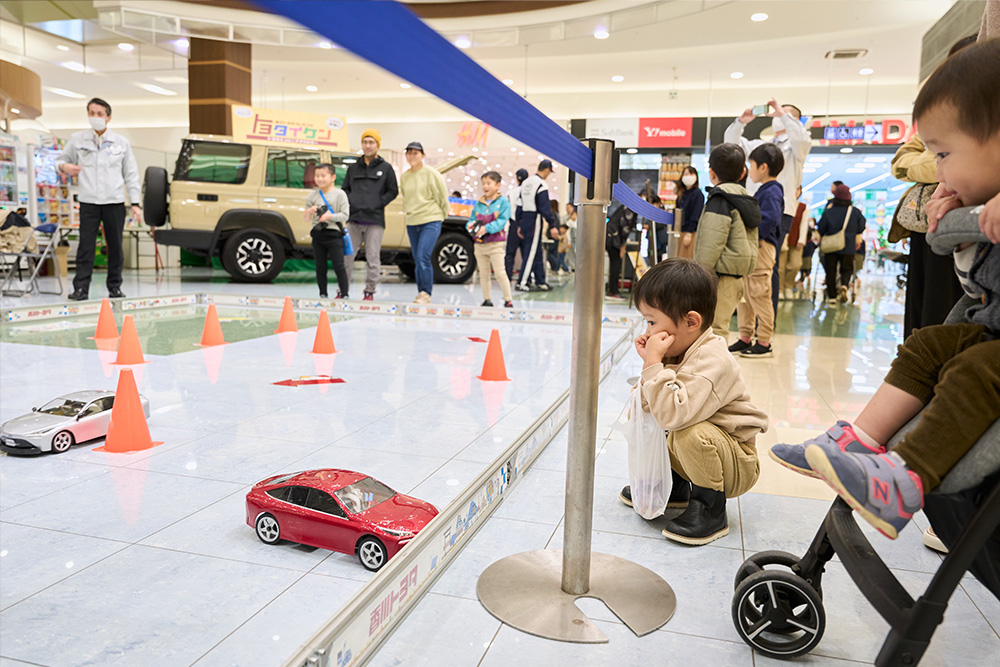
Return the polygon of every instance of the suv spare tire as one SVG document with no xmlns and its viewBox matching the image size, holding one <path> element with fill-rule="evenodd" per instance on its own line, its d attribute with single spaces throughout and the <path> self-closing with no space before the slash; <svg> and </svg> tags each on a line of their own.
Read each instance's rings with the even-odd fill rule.
<svg viewBox="0 0 1000 667">
<path fill-rule="evenodd" d="M 250 228 L 238 231 L 227 239 L 223 251 L 222 264 L 235 281 L 256 283 L 271 282 L 281 271 L 285 262 L 285 248 L 281 239 L 268 231 Z"/>
<path fill-rule="evenodd" d="M 473 243 L 470 235 L 453 232 L 443 232 L 437 241 L 432 258 L 435 283 L 452 284 L 466 283 L 471 277 L 476 266 L 473 250 Z"/>
<path fill-rule="evenodd" d="M 160 227 L 166 223 L 167 211 L 168 176 L 166 169 L 159 167 L 151 166 L 146 168 L 142 191 L 143 220 L 151 227 Z"/>
</svg>

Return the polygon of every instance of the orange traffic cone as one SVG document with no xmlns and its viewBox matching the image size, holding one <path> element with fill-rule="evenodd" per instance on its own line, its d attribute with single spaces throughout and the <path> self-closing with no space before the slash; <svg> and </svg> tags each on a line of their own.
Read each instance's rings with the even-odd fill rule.
<svg viewBox="0 0 1000 667">
<path fill-rule="evenodd" d="M 485 359 L 481 373 L 478 378 L 485 381 L 510 381 L 506 374 L 501 343 L 498 330 L 494 328 L 491 333 Z"/>
<path fill-rule="evenodd" d="M 337 352 L 334 343 L 327 312 L 324 308 L 321 312 L 318 326 L 316 331 L 312 353 L 315 354 L 333 354 Z"/>
<path fill-rule="evenodd" d="M 96 450 L 114 453 L 123 453 L 146 450 L 163 442 L 152 442 L 143 407 L 131 369 L 123 369 L 120 374 L 105 444 Z"/>
<path fill-rule="evenodd" d="M 103 298 L 102 300 L 98 323 L 93 339 L 101 340 L 118 338 L 118 331 L 111 309 L 109 298 Z"/>
<path fill-rule="evenodd" d="M 223 345 L 226 344 L 221 327 L 215 304 L 209 304 L 209 306 L 203 328 L 203 333 L 200 345 L 204 347 L 209 346 Z"/>
<path fill-rule="evenodd" d="M 274 333 L 298 332 L 298 330 L 292 305 L 292 299 L 286 295 L 278 328 Z"/>
<path fill-rule="evenodd" d="M 133 365 L 146 363 L 142 351 L 141 346 L 132 316 L 127 314 L 124 319 L 116 360 L 113 362 L 117 365 Z"/>
</svg>

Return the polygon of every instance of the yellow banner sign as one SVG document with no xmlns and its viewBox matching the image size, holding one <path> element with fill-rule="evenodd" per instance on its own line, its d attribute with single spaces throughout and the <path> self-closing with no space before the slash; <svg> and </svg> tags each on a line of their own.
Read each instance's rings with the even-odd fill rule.
<svg viewBox="0 0 1000 667">
<path fill-rule="evenodd" d="M 233 105 L 232 110 L 233 137 L 238 141 L 249 141 L 273 145 L 321 148 L 345 152 L 349 151 L 348 134 L 344 117 L 303 112 L 265 109 Z"/>
</svg>

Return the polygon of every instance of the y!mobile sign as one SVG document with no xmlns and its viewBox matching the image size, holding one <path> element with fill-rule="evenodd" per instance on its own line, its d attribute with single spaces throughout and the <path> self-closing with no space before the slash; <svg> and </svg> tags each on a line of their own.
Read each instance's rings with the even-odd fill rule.
<svg viewBox="0 0 1000 667">
<path fill-rule="evenodd" d="M 637 147 L 661 148 L 674 147 L 692 147 L 692 118 L 687 118 L 640 118 L 638 122 L 639 126 Z"/>
</svg>

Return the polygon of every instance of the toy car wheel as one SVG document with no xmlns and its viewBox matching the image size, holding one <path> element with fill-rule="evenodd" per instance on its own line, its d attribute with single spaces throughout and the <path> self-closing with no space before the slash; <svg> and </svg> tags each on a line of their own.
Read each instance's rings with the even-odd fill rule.
<svg viewBox="0 0 1000 667">
<path fill-rule="evenodd" d="M 473 251 L 473 244 L 471 238 L 466 234 L 452 232 L 441 233 L 435 248 L 433 258 L 434 283 L 457 284 L 463 283 L 470 279 L 476 267 Z"/>
<path fill-rule="evenodd" d="M 384 545 L 377 539 L 370 536 L 366 536 L 359 541 L 357 551 L 359 560 L 364 567 L 371 571 L 377 571 L 383 567 L 388 559 L 387 551 Z"/>
<path fill-rule="evenodd" d="M 265 513 L 259 516 L 255 523 L 255 530 L 257 535 L 261 541 L 267 544 L 276 544 L 281 541 L 281 532 L 279 523 L 272 515 Z"/>
<path fill-rule="evenodd" d="M 61 453 L 68 451 L 75 443 L 75 438 L 71 432 L 67 430 L 62 430 L 55 434 L 52 440 L 52 449 L 54 452 Z"/>
<path fill-rule="evenodd" d="M 246 229 L 233 234 L 227 241 L 223 250 L 222 264 L 234 279 L 241 282 L 263 283 L 272 281 L 281 271 L 285 262 L 285 248 L 280 239 L 268 231 L 256 229 Z"/>
<path fill-rule="evenodd" d="M 785 659 L 799 656 L 808 653 L 820 642 L 825 629 L 825 612 L 820 597 L 810 585 L 795 574 L 779 570 L 763 570 L 747 576 L 737 588 L 733 598 L 731 611 L 734 624 L 740 637 L 757 652 L 770 657 Z"/>
</svg>

